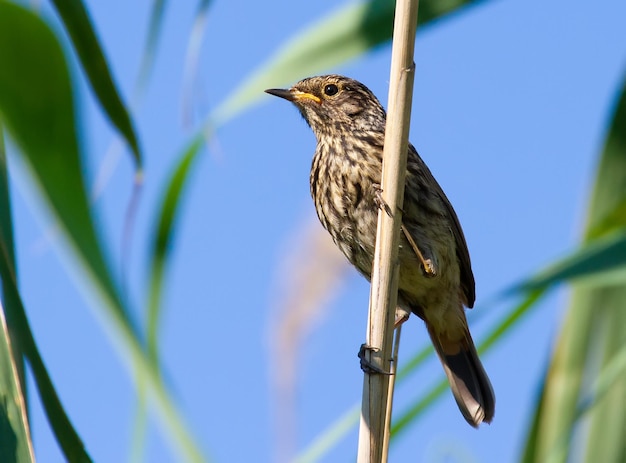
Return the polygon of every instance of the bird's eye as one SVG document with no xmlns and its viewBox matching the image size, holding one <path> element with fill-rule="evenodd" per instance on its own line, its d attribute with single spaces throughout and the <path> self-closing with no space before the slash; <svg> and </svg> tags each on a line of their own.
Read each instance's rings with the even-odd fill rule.
<svg viewBox="0 0 626 463">
<path fill-rule="evenodd" d="M 339 89 L 338 89 L 337 85 L 333 84 L 329 84 L 324 87 L 324 91 L 325 95 L 330 96 L 332 96 L 338 93 Z"/>
</svg>

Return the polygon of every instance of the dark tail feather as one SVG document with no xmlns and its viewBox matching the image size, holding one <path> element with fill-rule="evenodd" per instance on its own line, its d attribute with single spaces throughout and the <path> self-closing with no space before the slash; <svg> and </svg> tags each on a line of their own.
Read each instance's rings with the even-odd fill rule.
<svg viewBox="0 0 626 463">
<path fill-rule="evenodd" d="M 489 379 L 478 356 L 469 331 L 463 341 L 454 343 L 443 343 L 431 327 L 427 325 L 430 336 L 436 351 L 441 361 L 455 399 L 460 410 L 467 422 L 475 428 L 482 422 L 491 423 L 495 412 L 495 396 Z M 454 352 L 453 354 L 445 352 Z"/>
</svg>

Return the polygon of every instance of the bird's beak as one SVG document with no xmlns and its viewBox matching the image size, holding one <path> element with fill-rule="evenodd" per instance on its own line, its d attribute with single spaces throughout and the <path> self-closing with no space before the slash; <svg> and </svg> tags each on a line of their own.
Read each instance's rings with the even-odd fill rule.
<svg viewBox="0 0 626 463">
<path fill-rule="evenodd" d="M 292 102 L 296 102 L 304 100 L 311 100 L 317 103 L 321 103 L 321 99 L 313 94 L 300 91 L 292 88 L 293 89 L 268 89 L 264 91 L 267 93 L 285 99 Z"/>
</svg>

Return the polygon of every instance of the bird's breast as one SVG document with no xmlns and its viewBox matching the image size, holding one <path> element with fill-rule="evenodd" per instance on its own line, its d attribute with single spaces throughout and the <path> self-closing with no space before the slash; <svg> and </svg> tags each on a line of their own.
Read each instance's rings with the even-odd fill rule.
<svg viewBox="0 0 626 463">
<path fill-rule="evenodd" d="M 310 179 L 312 196 L 318 216 L 322 224 L 331 235 L 336 244 L 352 264 L 356 266 L 362 273 L 369 277 L 374 253 L 378 210 L 375 201 L 375 196 L 380 179 L 380 165 L 369 165 L 367 160 L 359 153 L 349 149 L 339 143 L 333 144 L 319 143 L 313 160 Z"/>
</svg>

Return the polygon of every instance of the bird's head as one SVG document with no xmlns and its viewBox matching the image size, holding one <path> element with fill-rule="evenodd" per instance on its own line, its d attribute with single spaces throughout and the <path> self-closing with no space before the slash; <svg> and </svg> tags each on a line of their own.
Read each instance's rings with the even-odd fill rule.
<svg viewBox="0 0 626 463">
<path fill-rule="evenodd" d="M 339 75 L 326 75 L 307 78 L 302 80 L 289 89 L 267 89 L 267 93 L 283 98 L 295 104 L 309 125 L 318 137 L 337 134 L 341 135 L 358 130 L 384 132 L 385 122 L 385 111 L 373 93 L 363 84 L 355 80 Z"/>
</svg>

